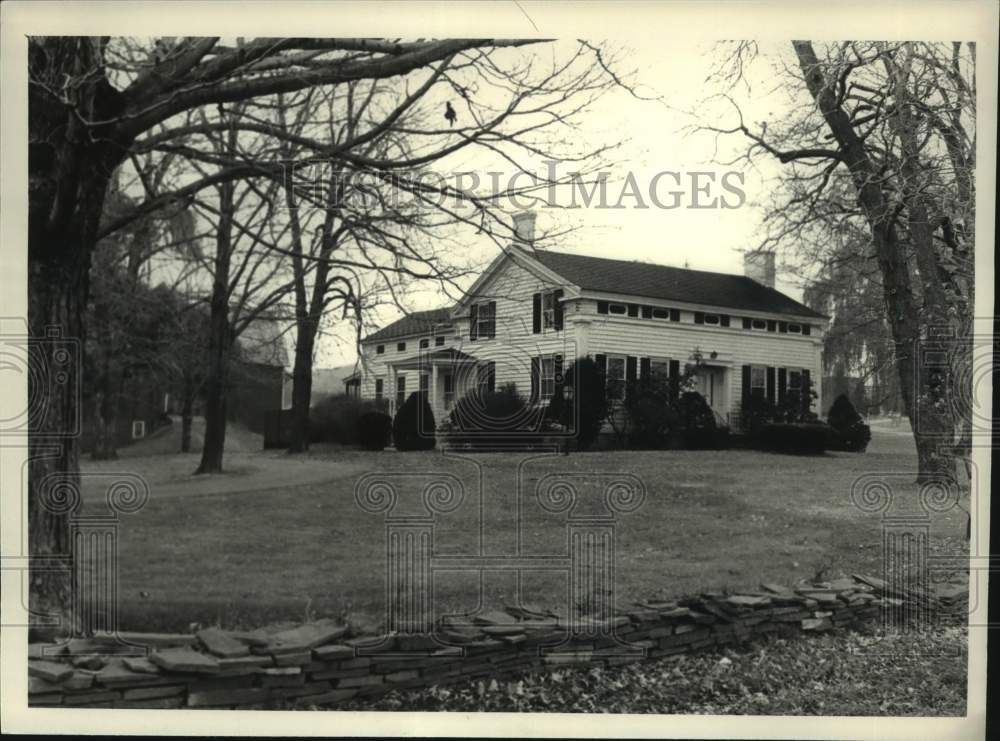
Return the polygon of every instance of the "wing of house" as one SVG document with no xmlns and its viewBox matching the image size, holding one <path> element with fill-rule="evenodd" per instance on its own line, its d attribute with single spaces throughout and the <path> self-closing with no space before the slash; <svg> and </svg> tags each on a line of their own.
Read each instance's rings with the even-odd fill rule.
<svg viewBox="0 0 1000 741">
<path fill-rule="evenodd" d="M 362 344 L 361 396 L 388 398 L 393 408 L 416 389 L 427 389 L 437 419 L 446 413 L 455 400 L 477 386 L 493 389 L 511 382 L 525 395 L 543 402 L 551 396 L 564 366 L 575 357 L 590 356 L 604 369 L 611 396 L 621 396 L 626 381 L 655 373 L 673 376 L 699 356 L 698 388 L 722 419 L 735 425 L 744 394 L 759 394 L 775 400 L 810 378 L 817 393 L 822 380 L 822 339 L 828 318 L 774 289 L 774 256 L 753 251 L 745 256 L 745 275 L 705 272 L 661 265 L 530 249 L 530 236 L 503 251 L 455 306 L 408 315 L 365 338 Z"/>
</svg>

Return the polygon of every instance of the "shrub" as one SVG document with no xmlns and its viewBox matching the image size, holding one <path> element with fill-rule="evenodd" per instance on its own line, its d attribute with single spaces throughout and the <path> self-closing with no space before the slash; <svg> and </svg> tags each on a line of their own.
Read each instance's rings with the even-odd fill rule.
<svg viewBox="0 0 1000 741">
<path fill-rule="evenodd" d="M 449 443 L 459 446 L 470 445 L 481 449 L 532 446 L 540 444 L 545 431 L 540 410 L 529 406 L 526 400 L 518 393 L 514 384 L 509 384 L 496 391 L 484 392 L 476 388 L 461 398 L 450 413 L 447 424 Z"/>
<path fill-rule="evenodd" d="M 548 406 L 547 419 L 561 425 L 564 430 L 571 431 L 578 450 L 587 450 L 598 437 L 606 417 L 607 403 L 603 378 L 595 362 L 586 356 L 576 359 L 564 374 L 563 383 L 556 386 L 553 397 Z M 571 389 L 572 399 L 565 399 L 566 388 Z"/>
<path fill-rule="evenodd" d="M 384 403 L 359 399 L 342 394 L 323 397 L 310 411 L 310 443 L 323 442 L 337 443 L 345 445 L 359 445 L 359 418 L 369 412 L 384 411 Z"/>
<path fill-rule="evenodd" d="M 669 446 L 673 437 L 681 431 L 681 417 L 677 408 L 670 400 L 667 385 L 653 382 L 640 382 L 629 395 L 626 402 L 629 419 L 629 443 L 631 447 L 641 449 L 661 449 Z"/>
<path fill-rule="evenodd" d="M 761 428 L 765 425 L 773 422 L 777 413 L 775 405 L 764 397 L 751 394 L 744 398 L 741 407 L 741 413 L 742 427 L 745 434 L 752 438 L 759 436 Z"/>
<path fill-rule="evenodd" d="M 770 423 L 761 425 L 757 439 L 758 444 L 762 449 L 774 452 L 800 454 L 821 454 L 826 450 L 830 433 L 830 427 L 823 423 Z"/>
<path fill-rule="evenodd" d="M 831 436 L 831 449 L 855 452 L 864 452 L 871 438 L 870 427 L 864 423 L 863 419 L 846 395 L 842 394 L 836 398 L 827 415 L 829 424 L 835 434 Z"/>
<path fill-rule="evenodd" d="M 389 443 L 392 426 L 392 419 L 386 413 L 373 411 L 363 414 L 358 418 L 357 431 L 360 444 L 365 450 L 383 450 Z"/>
<path fill-rule="evenodd" d="M 425 392 L 421 391 L 416 391 L 409 396 L 397 412 L 392 425 L 393 443 L 397 450 L 405 451 L 416 450 L 430 450 L 434 448 L 436 443 L 435 434 L 435 420 Z"/>
<path fill-rule="evenodd" d="M 677 402 L 677 411 L 681 433 L 686 449 L 715 449 L 725 446 L 725 441 L 728 435 L 728 428 L 717 426 L 715 414 L 703 396 L 697 392 L 689 391 L 681 394 Z"/>
</svg>

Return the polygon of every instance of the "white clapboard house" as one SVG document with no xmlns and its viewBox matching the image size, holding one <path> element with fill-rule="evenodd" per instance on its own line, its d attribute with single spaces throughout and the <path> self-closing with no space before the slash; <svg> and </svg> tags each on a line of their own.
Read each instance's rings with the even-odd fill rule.
<svg viewBox="0 0 1000 741">
<path fill-rule="evenodd" d="M 391 413 L 416 389 L 426 390 L 436 419 L 442 420 L 460 397 L 477 386 L 492 390 L 512 381 L 523 395 L 547 404 L 563 368 L 576 357 L 591 356 L 604 370 L 610 398 L 622 398 L 626 380 L 657 374 L 675 376 L 698 355 L 697 386 L 722 422 L 738 428 L 743 394 L 759 394 L 775 400 L 811 379 L 818 394 L 822 376 L 822 337 L 828 318 L 774 289 L 775 269 L 773 253 L 746 252 L 744 276 L 533 249 L 534 213 L 516 216 L 517 239 L 492 262 L 459 303 L 449 307 L 412 313 L 364 338 L 358 380 L 360 397 L 388 399 Z"/>
</svg>

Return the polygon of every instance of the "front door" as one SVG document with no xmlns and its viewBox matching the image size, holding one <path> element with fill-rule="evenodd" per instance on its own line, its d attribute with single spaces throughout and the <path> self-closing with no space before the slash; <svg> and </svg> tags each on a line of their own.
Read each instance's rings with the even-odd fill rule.
<svg viewBox="0 0 1000 741">
<path fill-rule="evenodd" d="M 725 421 L 728 410 L 727 405 L 728 402 L 725 383 L 726 375 L 726 368 L 714 366 L 703 366 L 696 372 L 696 389 L 705 399 L 711 408 Z"/>
</svg>

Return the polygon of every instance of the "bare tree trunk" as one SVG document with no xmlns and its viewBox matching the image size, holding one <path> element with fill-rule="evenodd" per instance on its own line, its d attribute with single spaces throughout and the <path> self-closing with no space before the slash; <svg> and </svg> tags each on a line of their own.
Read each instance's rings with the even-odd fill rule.
<svg viewBox="0 0 1000 741">
<path fill-rule="evenodd" d="M 222 473 L 226 430 L 226 398 L 232 337 L 229 315 L 229 283 L 232 251 L 233 187 L 232 183 L 224 183 L 220 188 L 220 218 L 217 232 L 212 294 L 210 304 L 209 339 L 205 402 L 205 431 L 201 462 L 195 474 Z"/>
<path fill-rule="evenodd" d="M 186 453 L 190 452 L 192 431 L 194 392 L 194 385 L 192 379 L 187 375 L 184 380 L 183 390 L 182 409 L 181 415 L 182 419 L 181 436 L 181 452 Z"/>
<path fill-rule="evenodd" d="M 293 371 L 292 410 L 292 421 L 291 438 L 289 448 L 289 452 L 304 452 L 309 449 L 310 437 L 310 420 L 309 416 L 312 387 L 312 374 L 315 327 L 307 320 L 298 322 L 297 338 Z"/>
<path fill-rule="evenodd" d="M 920 348 L 923 313 L 915 295 L 911 281 L 906 245 L 900 239 L 895 224 L 895 208 L 881 188 L 882 177 L 866 149 L 866 145 L 854 129 L 851 120 L 838 101 L 833 87 L 827 81 L 810 41 L 797 41 L 793 43 L 808 88 L 840 148 L 843 160 L 851 172 L 861 206 L 870 225 L 883 284 L 889 323 L 896 346 L 896 366 L 904 408 L 912 426 L 918 455 L 917 482 L 925 481 L 942 472 L 942 460 L 939 452 L 941 431 L 933 415 L 926 419 L 922 416 L 927 400 L 934 398 L 933 379 L 919 366 L 917 356 Z"/>
</svg>

